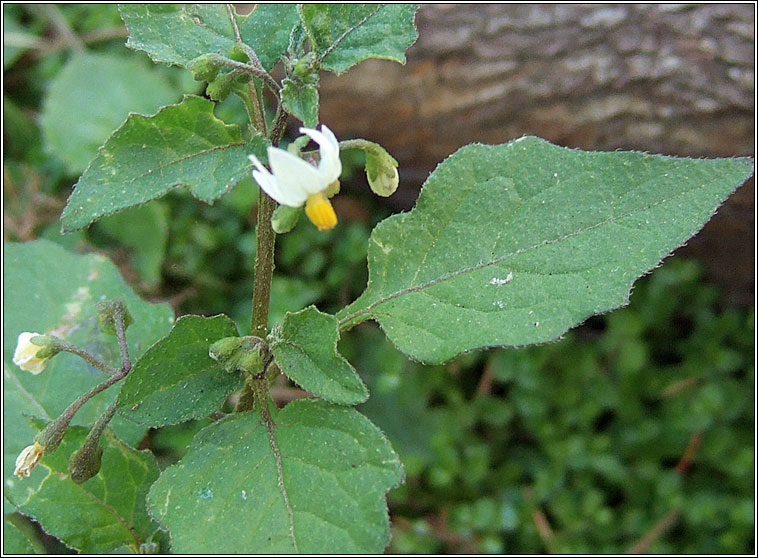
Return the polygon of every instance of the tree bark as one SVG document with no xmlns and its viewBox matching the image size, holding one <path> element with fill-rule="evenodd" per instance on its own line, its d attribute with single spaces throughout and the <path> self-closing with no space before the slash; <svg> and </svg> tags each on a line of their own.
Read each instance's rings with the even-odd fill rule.
<svg viewBox="0 0 758 558">
<path fill-rule="evenodd" d="M 401 189 L 389 200 L 396 210 L 412 207 L 422 182 L 440 161 L 463 145 L 473 142 L 500 144 L 529 133 L 562 145 L 592 150 L 631 149 L 682 156 L 754 156 L 754 4 L 669 5 L 561 5 L 469 4 L 463 5 L 422 5 L 417 13 L 418 41 L 407 53 L 407 66 L 376 60 L 365 61 L 342 76 L 322 75 L 321 117 L 340 137 L 359 136 L 381 143 L 400 161 Z M 705 259 L 711 277 L 729 286 L 731 301 L 752 301 L 754 269 L 754 181 L 739 189 L 685 250 Z"/>
</svg>

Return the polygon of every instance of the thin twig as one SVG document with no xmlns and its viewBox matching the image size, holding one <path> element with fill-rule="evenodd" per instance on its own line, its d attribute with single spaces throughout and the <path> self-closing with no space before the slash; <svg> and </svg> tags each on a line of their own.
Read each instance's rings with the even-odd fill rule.
<svg viewBox="0 0 758 558">
<path fill-rule="evenodd" d="M 636 543 L 625 552 L 625 554 L 641 554 L 645 552 L 649 546 L 674 525 L 680 515 L 673 510 L 662 519 Z"/>
<path fill-rule="evenodd" d="M 129 356 L 127 341 L 125 335 L 125 328 L 123 311 L 120 307 L 116 312 L 114 318 L 116 331 L 122 358 L 122 370 L 124 375 L 128 374 L 132 367 Z"/>
<path fill-rule="evenodd" d="M 225 6 L 235 34 L 236 40 L 240 44 L 242 41 L 239 29 L 236 20 L 234 16 L 234 10 L 232 5 L 227 3 Z"/>
<path fill-rule="evenodd" d="M 553 531 L 545 514 L 539 509 L 536 510 L 533 516 L 533 520 L 537 528 L 538 533 L 549 553 L 553 554 L 554 552 L 552 548 Z"/>
<path fill-rule="evenodd" d="M 492 389 L 493 381 L 493 367 L 490 361 L 488 361 L 484 369 L 483 373 L 477 386 L 476 393 L 481 396 L 487 395 L 491 393 Z"/>
<path fill-rule="evenodd" d="M 123 26 L 116 26 L 111 28 L 96 30 L 82 34 L 79 38 L 84 45 L 105 41 L 117 39 L 123 39 L 128 37 L 128 30 Z M 38 59 L 71 46 L 68 40 L 60 39 L 49 41 L 41 39 L 38 43 L 31 55 L 32 59 Z"/>
<path fill-rule="evenodd" d="M 248 64 L 234 60 L 218 54 L 209 54 L 208 59 L 219 65 L 249 73 L 261 79 L 277 96 L 280 90 L 279 85 L 271 75 L 263 69 L 259 61 L 256 66 L 254 63 Z M 257 56 L 254 61 L 251 57 L 251 62 L 257 62 Z M 244 43 L 239 44 L 244 45 Z"/>
<path fill-rule="evenodd" d="M 93 355 L 65 341 L 56 338 L 56 347 L 62 351 L 74 354 L 85 360 L 91 365 L 96 368 L 111 376 L 115 376 L 119 374 L 119 371 L 109 366 L 98 359 Z"/>
<path fill-rule="evenodd" d="M 44 16 L 48 18 L 55 28 L 57 32 L 68 45 L 79 52 L 85 52 L 86 48 L 81 39 L 76 35 L 58 6 L 54 4 L 47 4 L 39 7 L 39 9 Z"/>
<path fill-rule="evenodd" d="M 121 371 L 94 387 L 71 403 L 57 420 L 65 416 L 66 423 L 70 422 L 73 417 L 76 413 L 85 403 L 98 394 L 119 381 L 123 379 L 127 374 Z"/>
<path fill-rule="evenodd" d="M 692 435 L 688 444 L 680 460 L 676 466 L 675 471 L 680 474 L 683 474 L 689 468 L 692 459 L 702 440 L 702 432 L 697 432 Z"/>
</svg>

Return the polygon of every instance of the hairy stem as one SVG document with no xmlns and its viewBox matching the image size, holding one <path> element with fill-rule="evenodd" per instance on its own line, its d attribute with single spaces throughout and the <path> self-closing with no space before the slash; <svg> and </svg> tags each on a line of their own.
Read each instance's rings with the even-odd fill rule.
<svg viewBox="0 0 758 558">
<path fill-rule="evenodd" d="M 56 345 L 61 351 L 71 353 L 76 355 L 88 362 L 92 366 L 111 376 L 119 375 L 119 371 L 107 365 L 89 353 L 71 344 L 61 340 L 57 340 Z"/>
<path fill-rule="evenodd" d="M 254 272 L 254 286 L 252 306 L 251 335 L 264 339 L 267 333 L 271 286 L 274 264 L 275 233 L 271 225 L 271 218 L 277 203 L 260 188 L 257 218 L 257 247 Z M 243 412 L 252 409 L 255 403 L 254 393 L 255 389 L 253 378 L 248 378 L 246 382 L 237 405 L 236 412 Z M 284 132 L 287 113 L 280 106 L 270 136 L 272 142 L 275 146 L 280 142 Z"/>
<path fill-rule="evenodd" d="M 125 333 L 126 327 L 124 320 L 124 314 L 123 309 L 119 309 L 116 313 L 114 319 L 116 331 L 120 349 L 122 360 L 122 371 L 124 374 L 128 374 L 132 367 L 128 351 L 128 347 Z"/>
<path fill-rule="evenodd" d="M 271 282 L 274 268 L 274 254 L 275 234 L 271 225 L 271 217 L 277 203 L 261 190 L 258 205 L 257 228 L 257 250 L 256 255 L 252 312 L 251 335 L 262 338 L 266 338 L 268 321 Z"/>
</svg>

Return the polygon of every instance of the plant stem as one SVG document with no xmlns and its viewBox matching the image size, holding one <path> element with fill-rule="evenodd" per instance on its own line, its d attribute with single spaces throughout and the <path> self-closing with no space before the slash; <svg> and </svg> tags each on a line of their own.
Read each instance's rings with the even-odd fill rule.
<svg viewBox="0 0 758 558">
<path fill-rule="evenodd" d="M 262 98 L 258 87 L 254 79 L 248 82 L 248 91 L 249 95 L 248 99 L 252 110 L 251 121 L 253 121 L 258 130 L 265 135 L 268 133 L 266 125 L 265 115 L 264 115 Z"/>
<path fill-rule="evenodd" d="M 273 275 L 274 263 L 275 233 L 271 225 L 271 218 L 277 204 L 260 188 L 256 229 L 257 237 L 257 247 L 254 272 L 254 286 L 252 306 L 251 335 L 264 339 L 267 333 L 271 285 Z M 256 380 L 249 377 L 246 381 L 235 411 L 242 412 L 252 409 L 256 401 L 254 384 Z M 280 106 L 270 136 L 273 145 L 278 145 L 283 135 L 286 123 L 287 113 Z"/>
<path fill-rule="evenodd" d="M 269 310 L 270 290 L 274 266 L 274 254 L 275 234 L 271 225 L 271 217 L 277 203 L 261 190 L 259 198 L 257 221 L 257 249 L 255 261 L 255 270 L 252 312 L 251 335 L 265 339 L 267 331 Z"/>
<path fill-rule="evenodd" d="M 88 362 L 89 364 L 98 369 L 111 376 L 119 375 L 119 371 L 107 365 L 89 353 L 71 344 L 58 339 L 56 345 L 61 351 L 71 353 L 76 355 Z"/>
<path fill-rule="evenodd" d="M 122 371 L 124 374 L 128 374 L 132 367 L 128 351 L 128 347 L 125 334 L 124 314 L 122 309 L 120 309 L 116 312 L 114 321 L 122 358 Z"/>
</svg>

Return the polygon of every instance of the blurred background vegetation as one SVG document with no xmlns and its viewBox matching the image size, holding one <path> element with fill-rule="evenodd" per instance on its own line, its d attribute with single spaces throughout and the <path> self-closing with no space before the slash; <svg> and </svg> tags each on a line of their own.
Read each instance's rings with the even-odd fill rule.
<svg viewBox="0 0 758 558">
<path fill-rule="evenodd" d="M 344 336 L 339 347 L 367 382 L 372 398 L 359 408 L 386 432 L 405 465 L 407 481 L 388 495 L 394 530 L 389 552 L 406 553 L 745 553 L 754 552 L 754 373 L 754 308 L 728 305 L 723 289 L 705 280 L 700 262 L 675 255 L 635 287 L 628 307 L 592 319 L 557 342 L 537 347 L 472 352 L 441 366 L 423 366 L 405 359 L 372 323 L 360 325 Z M 161 200 L 101 220 L 87 230 L 62 236 L 58 217 L 77 178 L 109 135 L 132 112 L 149 114 L 189 93 L 202 95 L 202 86 L 185 70 L 153 65 L 146 55 L 124 48 L 126 33 L 114 5 L 4 5 L 4 241 L 24 242 L 44 236 L 78 252 L 100 251 L 113 259 L 136 291 L 149 300 L 170 302 L 177 313 L 228 314 L 248 331 L 255 241 L 254 222 L 257 187 L 247 178 L 211 207 L 178 190 Z M 278 237 L 271 321 L 311 304 L 332 313 L 359 295 L 366 282 L 366 245 L 371 228 L 393 210 L 369 193 L 359 156 L 344 160 L 343 193 L 334 200 L 340 222 L 335 230 L 321 234 L 304 218 L 292 233 Z M 142 444 L 155 452 L 162 467 L 177 461 L 204 421 L 151 431 Z M 215 110 L 224 121 L 245 124 L 242 103 L 231 96 Z M 273 391 L 279 405 L 305 394 L 282 381 Z M 39 532 L 40 550 L 67 552 Z M 7 519 L 24 529 L 36 529 L 15 514 Z"/>
</svg>

